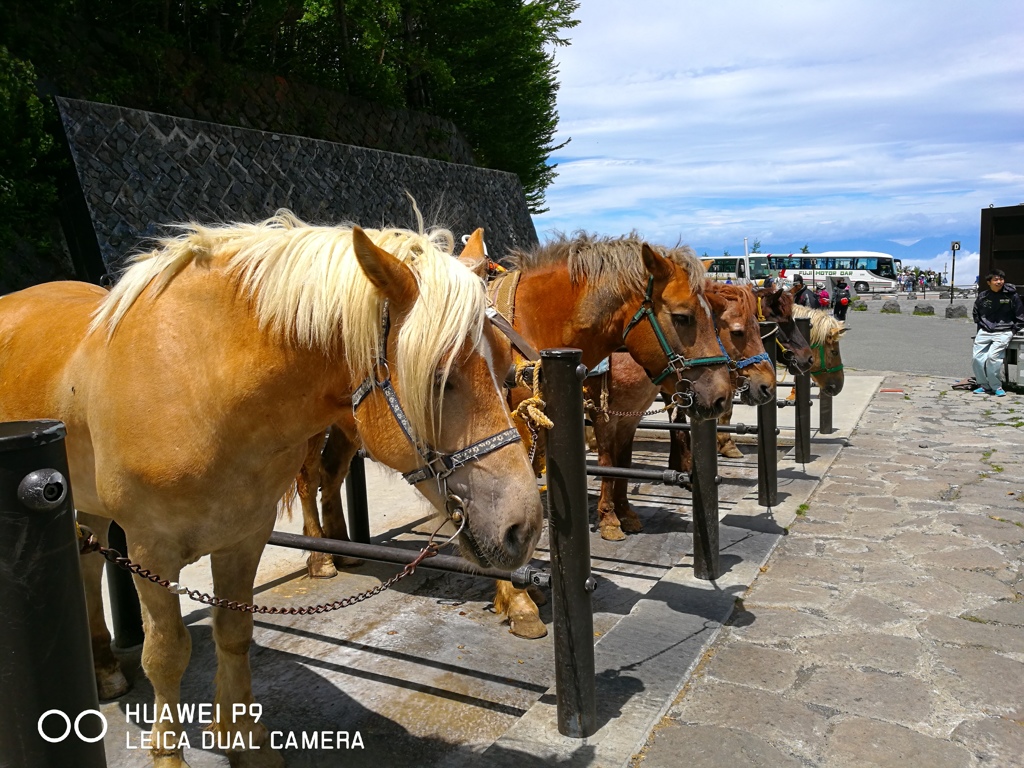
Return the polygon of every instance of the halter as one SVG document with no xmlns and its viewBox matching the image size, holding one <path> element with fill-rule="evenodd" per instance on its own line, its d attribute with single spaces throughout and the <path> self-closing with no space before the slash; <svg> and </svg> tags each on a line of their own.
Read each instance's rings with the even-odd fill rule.
<svg viewBox="0 0 1024 768">
<path fill-rule="evenodd" d="M 443 453 L 414 440 L 412 426 L 391 383 L 390 372 L 386 359 L 382 357 L 378 362 L 377 369 L 385 372 L 382 380 L 374 376 L 366 378 L 353 394 L 352 401 L 353 413 L 374 389 L 380 390 L 397 422 L 408 440 L 423 461 L 423 466 L 401 475 L 409 484 L 414 485 L 435 478 L 445 501 L 445 511 L 451 522 L 462 530 L 466 523 L 466 502 L 448 489 L 447 478 L 458 469 L 468 463 L 522 439 L 514 426 L 452 453 Z M 383 348 L 386 354 L 387 339 L 390 328 L 388 301 L 385 301 L 382 310 L 382 326 Z"/>
<path fill-rule="evenodd" d="M 811 344 L 811 348 L 815 349 L 819 352 L 821 369 L 809 371 L 811 375 L 834 373 L 843 371 L 845 366 L 841 363 L 837 366 L 826 368 L 824 344 L 818 345 Z"/>
<path fill-rule="evenodd" d="M 655 377 L 650 377 L 655 386 L 659 384 L 673 372 L 681 381 L 683 372 L 687 369 L 707 365 L 730 364 L 730 358 L 724 354 L 724 349 L 716 334 L 720 348 L 723 352 L 722 356 L 707 357 L 690 360 L 672 350 L 653 310 L 653 298 L 654 276 L 650 275 L 648 281 L 645 296 L 640 307 L 634 315 L 627 326 L 622 337 L 624 343 L 631 330 L 635 327 L 646 317 L 650 323 L 657 339 L 667 359 L 667 364 L 664 370 Z"/>
<path fill-rule="evenodd" d="M 779 337 L 778 324 L 776 330 L 772 335 L 773 335 L 780 352 L 784 355 L 791 354 Z M 764 313 L 762 305 L 762 296 L 756 296 L 757 302 L 757 317 L 760 322 L 767 322 L 767 319 Z"/>
</svg>

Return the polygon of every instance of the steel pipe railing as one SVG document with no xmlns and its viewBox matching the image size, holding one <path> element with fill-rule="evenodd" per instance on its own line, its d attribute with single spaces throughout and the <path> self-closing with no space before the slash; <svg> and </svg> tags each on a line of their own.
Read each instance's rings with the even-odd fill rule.
<svg viewBox="0 0 1024 768">
<path fill-rule="evenodd" d="M 543 396 L 547 404 L 546 411 L 554 425 L 547 433 L 547 492 L 553 616 L 557 728 L 563 736 L 583 738 L 593 735 L 598 728 L 596 710 L 593 615 L 591 594 L 597 583 L 591 574 L 589 517 L 582 382 L 587 370 L 581 363 L 581 351 L 576 349 L 548 349 L 541 351 Z"/>
<path fill-rule="evenodd" d="M 777 410 L 774 403 L 770 402 L 757 407 L 758 421 L 758 502 L 759 506 L 773 506 L 777 504 L 778 495 L 777 468 Z M 775 323 L 762 322 L 760 326 L 762 337 L 772 340 L 764 346 L 774 368 L 776 366 L 777 344 L 773 342 L 777 327 Z"/>
<path fill-rule="evenodd" d="M 274 546 L 339 555 L 392 564 L 409 564 L 419 556 L 419 551 L 396 547 L 305 536 L 291 533 L 274 531 L 267 543 Z M 521 588 L 531 585 L 547 586 L 550 576 L 547 572 L 528 565 L 511 572 L 494 568 L 482 568 L 460 557 L 438 554 L 423 560 L 417 568 L 456 573 L 508 581 Z"/>
</svg>

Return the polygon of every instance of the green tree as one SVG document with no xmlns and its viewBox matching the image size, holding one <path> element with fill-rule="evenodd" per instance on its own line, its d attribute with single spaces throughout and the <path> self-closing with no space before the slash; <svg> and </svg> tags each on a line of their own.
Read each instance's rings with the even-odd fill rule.
<svg viewBox="0 0 1024 768">
<path fill-rule="evenodd" d="M 760 239 L 755 239 L 751 248 L 750 253 L 760 253 L 761 243 Z"/>
<path fill-rule="evenodd" d="M 0 249 L 12 252 L 20 241 L 41 249 L 50 249 L 49 224 L 58 197 L 52 175 L 56 158 L 53 138 L 47 127 L 47 108 L 36 94 L 36 76 L 31 64 L 11 56 L 6 47 L 0 46 Z"/>
<path fill-rule="evenodd" d="M 808 244 L 804 244 L 806 245 L 802 246 L 800 252 L 805 254 L 810 253 L 809 246 Z"/>
</svg>

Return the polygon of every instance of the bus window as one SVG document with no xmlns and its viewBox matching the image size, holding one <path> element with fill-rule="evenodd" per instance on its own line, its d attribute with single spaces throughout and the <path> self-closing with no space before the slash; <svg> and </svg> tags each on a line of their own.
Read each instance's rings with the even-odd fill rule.
<svg viewBox="0 0 1024 768">
<path fill-rule="evenodd" d="M 737 259 L 736 270 L 737 277 L 742 278 L 746 278 L 744 265 L 742 261 L 738 260 Z"/>
<path fill-rule="evenodd" d="M 802 257 L 800 260 L 800 269 L 804 271 L 809 271 L 818 267 L 813 263 L 817 260 L 807 257 Z"/>
<path fill-rule="evenodd" d="M 835 268 L 841 270 L 853 270 L 853 259 L 849 258 L 839 258 L 835 260 Z"/>
<path fill-rule="evenodd" d="M 750 256 L 749 261 L 750 273 L 749 278 L 754 281 L 762 280 L 770 274 L 767 257 L 759 256 Z"/>
</svg>

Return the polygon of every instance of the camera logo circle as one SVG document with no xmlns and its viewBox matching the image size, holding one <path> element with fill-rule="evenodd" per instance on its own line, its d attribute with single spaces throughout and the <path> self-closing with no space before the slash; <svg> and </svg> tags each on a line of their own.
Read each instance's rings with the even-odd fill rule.
<svg viewBox="0 0 1024 768">
<path fill-rule="evenodd" d="M 42 739 L 50 743 L 61 743 L 71 734 L 72 730 L 79 739 L 86 743 L 94 743 L 104 738 L 108 729 L 108 724 L 105 717 L 99 710 L 89 709 L 83 711 L 72 721 L 69 715 L 58 709 L 52 709 L 43 713 L 37 721 L 37 730 Z M 88 715 L 92 715 L 98 718 L 101 724 L 101 732 L 95 736 L 85 736 L 81 730 L 81 721 Z M 44 722 L 53 715 L 64 723 L 64 732 L 58 736 L 49 736 L 44 730 Z"/>
</svg>

